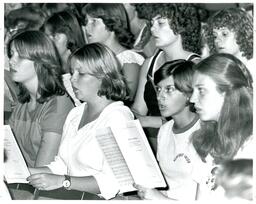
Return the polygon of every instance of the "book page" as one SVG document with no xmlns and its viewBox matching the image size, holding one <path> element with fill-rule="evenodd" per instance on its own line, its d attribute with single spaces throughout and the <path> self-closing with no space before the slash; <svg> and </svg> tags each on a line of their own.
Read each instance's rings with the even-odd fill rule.
<svg viewBox="0 0 256 204">
<path fill-rule="evenodd" d="M 29 183 L 26 179 L 30 174 L 24 159 L 16 141 L 11 129 L 9 125 L 4 125 L 4 148 L 6 155 L 7 158 L 4 164 L 4 176 L 8 184 L 9 183 Z"/>
<path fill-rule="evenodd" d="M 165 187 L 166 184 L 159 167 L 154 155 L 149 144 L 145 134 L 138 120 L 134 120 L 129 122 L 123 127 L 111 127 L 114 134 L 117 142 L 120 148 L 136 184 L 138 184 L 150 188 L 161 187 Z"/>
<path fill-rule="evenodd" d="M 108 163 L 111 168 L 116 179 L 119 184 L 120 192 L 118 193 L 122 193 L 136 190 L 133 186 L 134 181 L 132 176 L 117 143 L 113 134 L 110 128 L 106 128 L 98 130 L 97 131 L 96 138 L 103 152 Z"/>
</svg>

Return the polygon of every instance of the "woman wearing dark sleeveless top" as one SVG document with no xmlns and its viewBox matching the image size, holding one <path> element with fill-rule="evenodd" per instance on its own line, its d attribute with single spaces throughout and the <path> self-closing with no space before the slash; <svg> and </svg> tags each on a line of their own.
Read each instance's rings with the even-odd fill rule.
<svg viewBox="0 0 256 204">
<path fill-rule="evenodd" d="M 159 128 L 166 119 L 161 116 L 158 106 L 153 81 L 155 71 L 158 70 L 161 65 L 168 61 L 179 59 L 191 60 L 195 62 L 200 61 L 200 56 L 194 53 L 200 53 L 199 39 L 200 37 L 200 23 L 196 8 L 189 4 L 174 4 L 170 3 L 168 4 L 149 4 L 148 12 L 148 16 L 144 16 L 151 21 L 151 29 L 152 35 L 155 39 L 156 46 L 160 49 L 150 58 L 146 59 L 141 70 L 139 83 L 134 103 L 132 107 L 133 112 L 140 121 L 146 133 L 152 148 L 156 152 L 156 137 Z"/>
</svg>

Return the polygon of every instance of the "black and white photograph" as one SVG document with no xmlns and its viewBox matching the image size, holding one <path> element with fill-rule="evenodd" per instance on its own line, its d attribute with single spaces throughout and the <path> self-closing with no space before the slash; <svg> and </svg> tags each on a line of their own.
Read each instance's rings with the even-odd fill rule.
<svg viewBox="0 0 256 204">
<path fill-rule="evenodd" d="M 256 199 L 253 161 L 256 154 L 256 145 L 253 134 L 253 89 L 256 73 L 256 64 L 254 54 L 254 1 L 178 1 L 167 0 L 161 1 L 54 1 L 22 2 L 5 0 L 0 3 L 1 13 L 1 56 L 3 68 L 0 75 L 2 79 L 1 93 L 1 156 L 0 167 L 3 180 L 0 184 L 0 201 L 27 200 L 148 201 L 167 201 L 172 203 L 211 202 L 249 203 Z"/>
</svg>

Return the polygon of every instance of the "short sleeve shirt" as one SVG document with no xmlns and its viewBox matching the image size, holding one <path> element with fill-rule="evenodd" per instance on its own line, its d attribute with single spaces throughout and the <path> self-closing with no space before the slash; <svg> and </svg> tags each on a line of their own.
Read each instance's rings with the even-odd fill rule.
<svg viewBox="0 0 256 204">
<path fill-rule="evenodd" d="M 29 167 L 34 167 L 37 156 L 40 146 L 41 142 L 45 132 L 52 132 L 62 134 L 63 127 L 66 117 L 69 112 L 73 107 L 73 104 L 71 100 L 66 94 L 62 96 L 56 96 L 52 97 L 49 101 L 44 102 L 43 104 L 37 103 L 35 110 L 29 111 L 27 103 L 22 104 L 20 103 L 15 107 L 10 119 L 9 123 L 13 131 L 24 157 L 26 162 Z"/>
</svg>

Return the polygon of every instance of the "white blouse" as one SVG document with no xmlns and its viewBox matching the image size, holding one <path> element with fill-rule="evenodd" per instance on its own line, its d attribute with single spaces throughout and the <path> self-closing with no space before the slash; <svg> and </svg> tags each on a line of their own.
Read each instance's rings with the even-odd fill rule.
<svg viewBox="0 0 256 204">
<path fill-rule="evenodd" d="M 94 176 L 100 189 L 101 196 L 107 199 L 113 198 L 118 193 L 119 189 L 118 185 L 110 168 L 105 159 L 101 149 L 99 147 L 95 135 L 96 129 L 113 126 L 117 126 L 135 118 L 129 108 L 123 105 L 123 102 L 118 102 L 114 102 L 105 108 L 97 119 L 87 124 L 79 129 L 79 125 L 83 112 L 86 107 L 85 103 L 71 110 L 67 118 L 64 126 L 62 142 L 61 143 L 58 154 L 53 162 L 48 166 L 53 173 L 62 175 L 67 174 L 73 176 Z"/>
<path fill-rule="evenodd" d="M 126 50 L 122 52 L 118 54 L 117 53 L 117 57 L 122 66 L 127 63 L 128 64 L 133 63 L 137 64 L 141 66 L 144 62 L 144 60 L 145 60 L 143 56 L 139 54 L 132 50 Z"/>
</svg>

